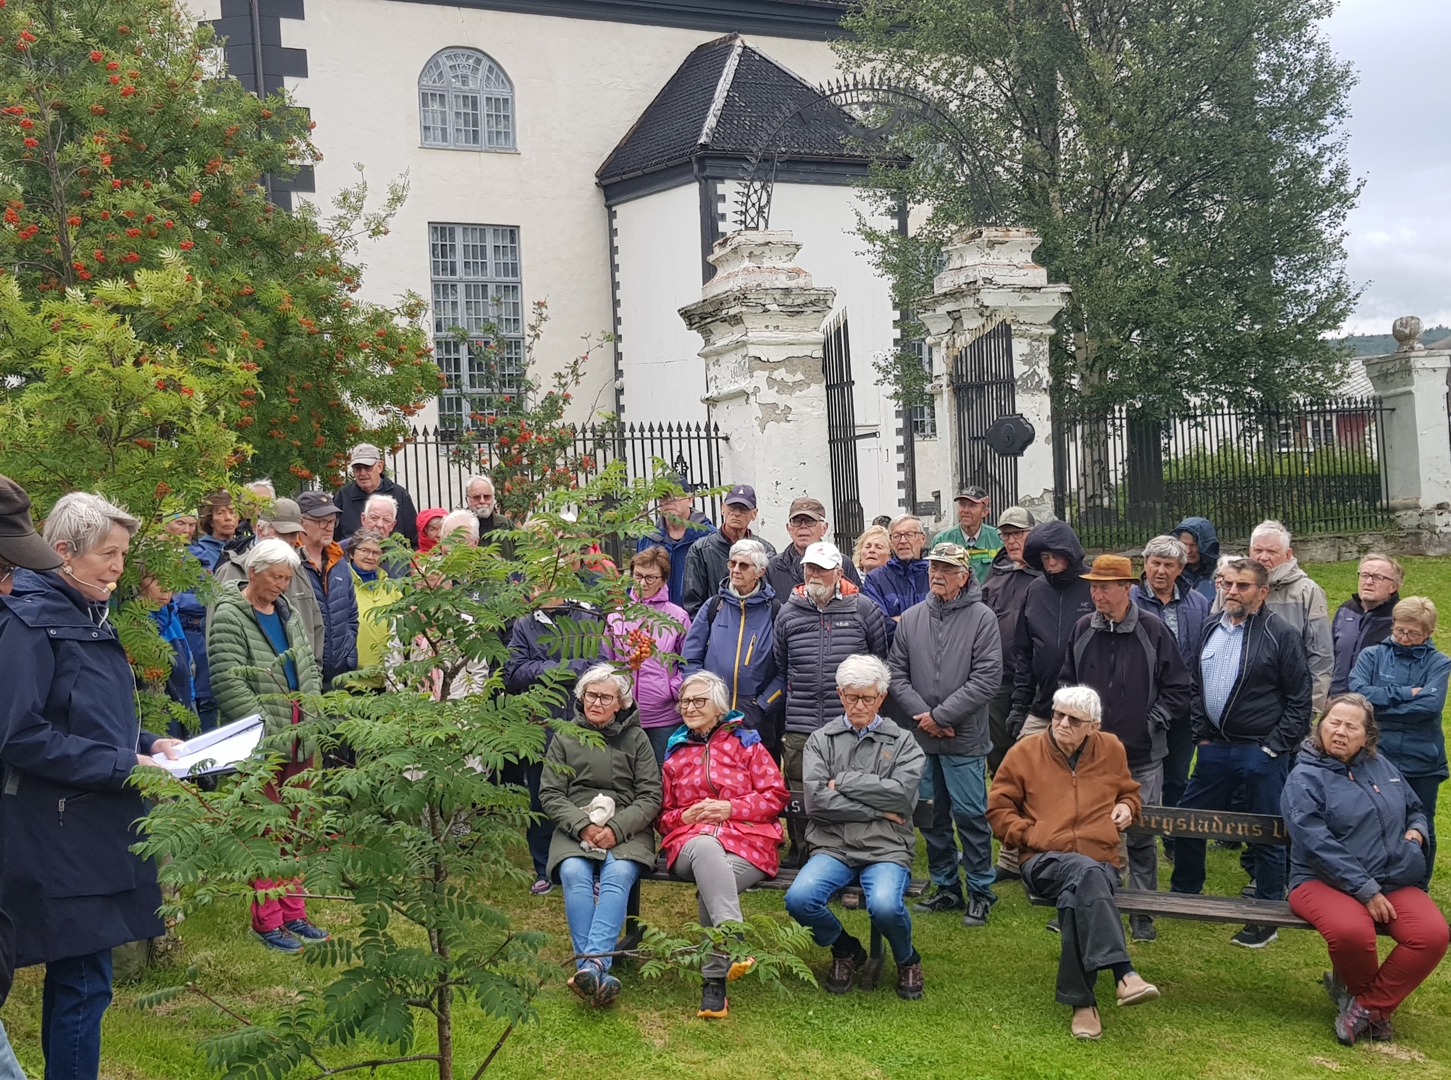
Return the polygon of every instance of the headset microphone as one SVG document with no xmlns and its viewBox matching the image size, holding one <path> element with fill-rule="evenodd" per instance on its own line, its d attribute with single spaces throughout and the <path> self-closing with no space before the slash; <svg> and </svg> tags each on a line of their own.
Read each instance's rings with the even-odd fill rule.
<svg viewBox="0 0 1451 1080">
<path fill-rule="evenodd" d="M 70 566 L 66 565 L 61 569 L 65 573 L 81 584 L 85 584 L 92 588 L 98 589 L 110 593 L 114 593 L 117 588 L 117 584 L 113 582 L 103 584 L 91 582 L 78 578 Z"/>
</svg>

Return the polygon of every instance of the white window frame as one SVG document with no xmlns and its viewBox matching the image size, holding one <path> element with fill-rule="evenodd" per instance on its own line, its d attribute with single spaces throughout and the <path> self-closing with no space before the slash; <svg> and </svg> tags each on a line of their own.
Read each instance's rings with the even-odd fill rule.
<svg viewBox="0 0 1451 1080">
<path fill-rule="evenodd" d="M 450 47 L 435 54 L 424 67 L 418 80 L 421 145 L 428 148 L 450 149 L 480 152 L 517 152 L 517 126 L 514 85 L 501 66 L 485 53 L 472 48 Z"/>
<path fill-rule="evenodd" d="M 499 396 L 524 393 L 524 348 L 526 321 L 523 295 L 520 232 L 519 226 L 445 222 L 429 224 L 430 292 L 434 358 L 448 381 L 438 396 L 439 425 L 466 432 L 481 426 L 475 415 L 485 415 L 499 405 Z M 502 350 L 497 367 L 497 385 L 491 384 L 484 362 L 473 360 L 473 348 L 490 346 L 496 342 Z M 460 330 L 467 334 L 467 342 L 460 340 Z"/>
</svg>

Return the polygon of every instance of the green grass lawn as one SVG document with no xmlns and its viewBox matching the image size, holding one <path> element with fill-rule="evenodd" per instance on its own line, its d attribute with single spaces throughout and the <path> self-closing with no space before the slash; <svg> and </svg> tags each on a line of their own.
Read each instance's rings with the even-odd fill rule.
<svg viewBox="0 0 1451 1080">
<path fill-rule="evenodd" d="M 835 997 L 802 985 L 780 994 L 749 979 L 732 985 L 730 1019 L 715 1023 L 695 1019 L 698 985 L 673 978 L 649 984 L 625 971 L 625 993 L 608 1012 L 587 1011 L 559 984 L 544 991 L 538 1023 L 516 1031 L 487 1075 L 511 1078 L 568 1077 L 605 1078 L 722 1076 L 737 1080 L 826 1077 L 943 1080 L 1093 1077 L 1118 1078 L 1442 1077 L 1451 1073 L 1451 965 L 1444 965 L 1397 1013 L 1397 1043 L 1341 1048 L 1330 1033 L 1332 1011 L 1318 980 L 1329 964 L 1318 936 L 1293 930 L 1257 953 L 1228 945 L 1233 926 L 1161 920 L 1159 941 L 1130 947 L 1140 971 L 1164 993 L 1162 1000 L 1126 1011 L 1115 1008 L 1107 975 L 1100 983 L 1106 1033 L 1098 1044 L 1077 1044 L 1066 1034 L 1069 1010 L 1052 1002 L 1059 939 L 1043 930 L 1051 912 L 1027 905 L 1019 886 L 1005 886 L 987 928 L 964 931 L 954 916 L 915 918 L 916 943 L 925 960 L 926 996 L 917 1003 L 896 999 L 891 964 L 877 993 Z M 178 972 L 160 970 L 137 986 L 121 987 L 106 1020 L 102 1075 L 117 1080 L 187 1080 L 211 1075 L 194 1049 L 199 1040 L 232 1026 L 212 1005 L 187 997 L 154 1014 L 134 1008 L 137 995 L 176 981 Z M 263 1015 L 322 979 L 296 958 L 268 952 L 248 936 L 244 906 L 230 903 L 192 917 L 180 927 L 186 962 L 198 965 L 204 985 L 240 1011 Z M 2 1017 L 26 1071 L 39 1077 L 40 970 L 22 971 Z M 549 931 L 553 956 L 569 953 L 560 893 L 536 899 L 512 881 L 494 886 L 495 898 L 523 925 Z M 651 884 L 645 888 L 644 917 L 662 927 L 677 927 L 694 918 L 693 888 Z M 1451 560 L 1412 559 L 1404 593 L 1430 595 L 1451 618 Z M 456 1038 L 460 1073 L 469 1076 L 499 1035 L 499 1028 L 466 1011 Z M 1231 895 L 1245 882 L 1234 852 L 1211 849 L 1209 891 Z M 1354 563 L 1309 566 L 1335 605 L 1354 589 Z M 1451 911 L 1451 843 L 1443 843 L 1432 896 Z M 746 914 L 770 913 L 785 919 L 779 892 L 757 892 L 745 897 Z M 317 921 L 335 928 L 347 924 L 347 905 L 316 905 Z M 407 1066 L 380 1074 L 403 1078 L 433 1076 L 425 1066 Z M 847 911 L 847 928 L 865 939 L 866 915 Z M 1451 817 L 1445 799 L 1439 817 L 1440 834 L 1451 841 Z M 819 973 L 827 963 L 822 949 L 813 958 Z M 1443 649 L 1451 645 L 1449 630 L 1437 635 Z"/>
</svg>

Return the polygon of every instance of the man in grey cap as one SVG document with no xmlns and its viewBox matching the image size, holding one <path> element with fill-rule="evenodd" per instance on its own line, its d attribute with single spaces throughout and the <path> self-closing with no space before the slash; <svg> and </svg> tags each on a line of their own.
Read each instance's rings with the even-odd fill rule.
<svg viewBox="0 0 1451 1080">
<path fill-rule="evenodd" d="M 729 551 L 732 545 L 743 539 L 754 539 L 760 542 L 770 556 L 776 556 L 776 550 L 768 541 L 752 532 L 751 527 L 758 515 L 755 489 L 748 485 L 734 485 L 723 500 L 721 525 L 718 530 L 703 537 L 690 546 L 686 560 L 682 605 L 692 618 L 706 601 L 717 594 L 728 576 Z"/>
<path fill-rule="evenodd" d="M 1028 585 L 1041 574 L 1038 570 L 1028 565 L 1024 556 L 1024 547 L 1029 532 L 1036 523 L 1032 514 L 1023 507 L 1013 506 L 1004 511 L 996 523 L 1003 546 L 992 562 L 986 580 L 982 583 L 984 601 L 997 616 L 1002 646 L 1003 683 L 989 704 L 989 720 L 992 742 L 988 765 L 994 773 L 1015 739 L 1009 734 L 1006 721 L 1011 708 L 1018 651 L 1015 639 L 1017 620 Z"/>
<path fill-rule="evenodd" d="M 395 531 L 405 537 L 416 550 L 418 542 L 416 522 L 417 512 L 409 492 L 385 474 L 382 449 L 372 443 L 359 443 L 349 450 L 349 465 L 353 480 L 338 490 L 333 499 L 340 511 L 333 540 L 346 540 L 361 524 L 367 501 L 374 494 L 390 495 L 397 503 L 397 517 Z"/>
<path fill-rule="evenodd" d="M 768 563 L 767 580 L 779 601 L 783 602 L 796 586 L 804 583 L 802 568 L 802 557 L 810 545 L 825 539 L 829 527 L 824 505 L 818 500 L 809 496 L 795 499 L 790 505 L 786 529 L 792 542 Z M 862 583 L 859 573 L 849 557 L 843 553 L 842 576 L 859 587 Z"/>
<path fill-rule="evenodd" d="M 301 617 L 315 657 L 323 657 L 325 644 L 325 622 L 308 575 L 299 572 L 294 574 L 284 595 L 288 603 Z M 303 531 L 301 511 L 297 502 L 287 498 L 276 498 L 266 516 L 260 516 L 254 526 L 256 540 L 279 538 L 296 546 Z M 214 571 L 214 576 L 220 588 L 228 587 L 241 588 L 247 583 L 249 576 L 245 568 L 245 555 L 250 546 L 239 551 L 225 550 Z M 207 609 L 207 627 L 209 632 L 216 601 L 215 597 Z"/>
<path fill-rule="evenodd" d="M 0 594 L 8 595 L 11 591 L 14 571 L 20 569 L 43 571 L 59 569 L 62 562 L 53 548 L 46 544 L 36 531 L 31 518 L 31 502 L 24 489 L 7 477 L 0 475 Z"/>
<path fill-rule="evenodd" d="M 932 547 L 944 543 L 953 543 L 970 550 L 974 576 L 981 582 L 986 578 L 990 566 L 1002 543 L 998 530 L 986 522 L 991 510 L 990 494 L 983 488 L 975 485 L 963 486 L 954 500 L 959 524 L 937 534 L 932 541 Z"/>
</svg>

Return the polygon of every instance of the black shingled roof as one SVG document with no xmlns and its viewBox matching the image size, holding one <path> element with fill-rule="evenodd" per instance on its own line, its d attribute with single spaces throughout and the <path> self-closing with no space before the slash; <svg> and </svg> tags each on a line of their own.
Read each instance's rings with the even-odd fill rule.
<svg viewBox="0 0 1451 1080">
<path fill-rule="evenodd" d="M 795 103 L 814 97 L 816 89 L 750 45 L 738 35 L 730 35 L 699 46 L 685 60 L 596 173 L 600 184 L 606 185 L 685 162 L 699 154 L 750 155 Z M 820 117 L 793 117 L 773 141 L 782 158 L 869 159 L 842 146 L 839 128 Z"/>
</svg>

